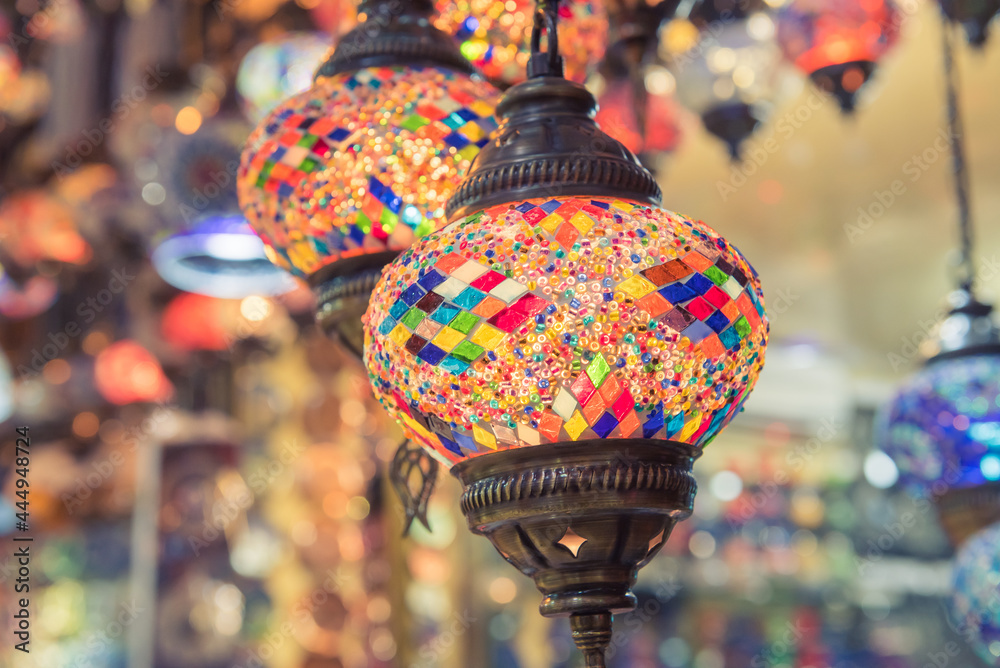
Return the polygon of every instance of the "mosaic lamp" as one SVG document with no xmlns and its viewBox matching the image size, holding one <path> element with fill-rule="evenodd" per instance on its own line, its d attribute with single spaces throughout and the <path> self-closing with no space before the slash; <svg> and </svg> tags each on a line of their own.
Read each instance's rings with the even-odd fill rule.
<svg viewBox="0 0 1000 668">
<path fill-rule="evenodd" d="M 961 128 L 954 63 L 952 25 L 945 22 L 943 43 L 947 104 L 959 231 L 961 264 L 957 290 L 950 295 L 951 311 L 939 327 L 925 367 L 901 386 L 892 400 L 881 410 L 876 423 L 876 441 L 895 461 L 902 482 L 915 492 L 935 500 L 943 528 L 956 546 L 978 531 L 1000 520 L 1000 332 L 992 317 L 993 307 L 976 299 L 974 285 L 976 269 L 968 191 L 968 177 Z"/>
<path fill-rule="evenodd" d="M 1000 10 L 1000 0 L 939 0 L 942 11 L 951 21 L 963 25 L 969 43 L 978 48 L 984 45 L 988 37 L 988 28 L 990 23 Z"/>
<path fill-rule="evenodd" d="M 958 551 L 953 568 L 952 593 L 948 606 L 949 620 L 954 631 L 969 643 L 975 652 L 987 665 L 994 666 L 1000 665 L 1000 525 L 992 525 L 973 536 Z"/>
<path fill-rule="evenodd" d="M 891 456 L 900 472 L 900 481 L 912 491 L 935 500 L 945 529 L 954 543 L 959 544 L 971 534 L 1000 519 L 1000 347 L 1000 334 L 991 317 L 992 307 L 979 302 L 963 289 L 952 296 L 954 307 L 941 325 L 936 346 L 939 352 L 928 360 L 924 368 L 904 383 L 878 417 L 877 434 L 882 449 Z"/>
<path fill-rule="evenodd" d="M 312 87 L 280 104 L 249 136 L 237 176 L 240 205 L 273 263 L 309 281 L 318 299 L 318 320 L 323 329 L 361 356 L 361 317 L 381 268 L 416 239 L 443 223 L 444 205 L 495 125 L 492 115 L 498 92 L 482 79 L 458 51 L 451 38 L 429 25 L 433 9 L 429 0 L 367 0 L 358 8 L 364 20 L 341 40 L 331 57 L 318 70 Z"/>
<path fill-rule="evenodd" d="M 461 505 L 472 531 L 487 537 L 505 559 L 534 580 L 544 597 L 539 611 L 546 616 L 569 616 L 574 639 L 590 666 L 604 666 L 613 613 L 635 608 L 635 572 L 660 549 L 676 522 L 690 514 L 696 489 L 690 466 L 706 444 L 739 412 L 763 365 L 768 329 L 758 276 L 738 250 L 703 223 L 660 208 L 660 189 L 633 154 L 595 125 L 596 99 L 582 86 L 561 77 L 554 2 L 536 13 L 528 80 L 511 88 L 497 107 L 500 127 L 448 204 L 448 225 L 424 237 L 385 269 L 365 317 L 365 360 L 376 397 L 414 439 L 464 484 Z M 548 36 L 547 52 L 540 49 L 542 27 Z"/>
<path fill-rule="evenodd" d="M 780 54 L 773 40 L 774 24 L 768 12 L 758 11 L 741 18 L 718 21 L 699 33 L 692 23 L 682 20 L 672 22 L 666 27 L 664 44 L 669 63 L 676 79 L 677 99 L 683 105 L 699 115 L 706 130 L 725 142 L 733 160 L 739 159 L 741 144 L 769 115 L 778 89 Z"/>
<path fill-rule="evenodd" d="M 534 10 L 532 0 L 435 0 L 438 14 L 434 25 L 447 33 L 454 35 L 464 56 L 492 80 L 507 86 L 523 81 L 530 52 L 530 36 Z M 608 39 L 608 17 L 604 0 L 561 0 L 559 9 L 560 17 L 565 20 L 562 37 L 565 43 L 572 43 L 575 47 L 566 53 L 564 61 L 565 75 L 572 80 L 582 82 L 596 67 L 603 57 Z"/>
<path fill-rule="evenodd" d="M 890 0 L 794 0 L 779 12 L 777 26 L 777 40 L 786 59 L 808 75 L 818 87 L 835 97 L 844 113 L 853 113 L 857 91 L 870 79 L 878 61 L 897 40 L 902 17 Z"/>
</svg>

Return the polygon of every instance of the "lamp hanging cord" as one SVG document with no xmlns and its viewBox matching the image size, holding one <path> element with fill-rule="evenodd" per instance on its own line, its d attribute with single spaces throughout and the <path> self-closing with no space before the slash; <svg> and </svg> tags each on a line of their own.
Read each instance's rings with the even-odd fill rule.
<svg viewBox="0 0 1000 668">
<path fill-rule="evenodd" d="M 973 296 L 974 271 L 972 254 L 973 250 L 972 227 L 969 200 L 969 182 L 963 142 L 964 136 L 958 100 L 958 76 L 954 59 L 954 45 L 953 26 L 943 14 L 943 50 L 947 103 L 947 118 L 950 135 L 955 191 L 959 212 L 959 222 L 961 265 L 960 287 Z"/>
<path fill-rule="evenodd" d="M 558 6 L 559 0 L 539 0 L 535 9 L 533 27 L 531 37 L 531 54 L 527 68 L 528 79 L 543 76 L 563 77 L 563 60 L 559 52 L 558 35 Z M 547 37 L 546 51 L 541 51 L 541 42 L 543 33 Z"/>
</svg>

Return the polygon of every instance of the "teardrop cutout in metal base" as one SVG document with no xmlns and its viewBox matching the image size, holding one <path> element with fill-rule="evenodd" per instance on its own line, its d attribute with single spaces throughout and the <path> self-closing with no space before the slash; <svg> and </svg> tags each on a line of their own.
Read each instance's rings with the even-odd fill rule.
<svg viewBox="0 0 1000 668">
<path fill-rule="evenodd" d="M 505 559 L 533 580 L 544 596 L 539 610 L 543 616 L 569 616 L 575 645 L 585 654 L 587 668 L 602 668 L 612 629 L 612 613 L 633 610 L 637 601 L 632 591 L 638 570 L 650 560 L 666 540 L 676 522 L 690 516 L 697 486 L 690 470 L 699 450 L 683 443 L 648 439 L 607 439 L 545 445 L 489 453 L 456 464 L 451 471 L 463 484 L 461 507 L 473 532 L 486 536 Z"/>
<path fill-rule="evenodd" d="M 398 256 L 399 251 L 384 251 L 342 259 L 329 265 L 310 277 L 310 283 L 317 302 L 316 321 L 324 333 L 330 338 L 338 341 L 358 359 L 362 358 L 364 342 L 362 318 L 367 309 L 372 291 L 380 278 L 383 268 Z"/>
</svg>

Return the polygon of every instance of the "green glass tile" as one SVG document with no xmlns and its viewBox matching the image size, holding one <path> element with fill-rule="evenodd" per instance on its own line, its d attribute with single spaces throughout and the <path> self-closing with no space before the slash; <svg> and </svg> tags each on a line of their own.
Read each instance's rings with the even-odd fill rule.
<svg viewBox="0 0 1000 668">
<path fill-rule="evenodd" d="M 728 280 L 728 276 L 723 272 L 714 266 L 710 266 L 702 273 L 718 286 L 722 285 Z"/>
<path fill-rule="evenodd" d="M 311 173 L 314 169 L 315 170 L 319 163 L 315 159 L 311 158 L 305 158 L 299 166 L 298 169 L 307 173 Z"/>
<path fill-rule="evenodd" d="M 365 234 L 370 233 L 372 226 L 372 222 L 368 216 L 362 211 L 358 211 L 356 219 L 356 226 Z"/>
<path fill-rule="evenodd" d="M 384 230 L 390 230 L 395 227 L 395 225 L 399 218 L 397 214 L 393 213 L 387 206 L 382 211 L 380 217 L 380 222 Z"/>
<path fill-rule="evenodd" d="M 449 326 L 467 335 L 469 331 L 480 321 L 480 317 L 470 312 L 463 311 L 456 316 L 449 324 Z"/>
<path fill-rule="evenodd" d="M 306 133 L 295 144 L 302 147 L 311 148 L 315 144 L 318 137 L 312 134 Z"/>
<path fill-rule="evenodd" d="M 595 387 L 600 387 L 607 376 L 610 372 L 610 367 L 605 360 L 602 354 L 598 354 L 590 363 L 587 368 L 587 373 Z"/>
<path fill-rule="evenodd" d="M 413 114 L 406 119 L 401 125 L 401 127 L 414 132 L 427 125 L 431 122 L 426 118 L 418 114 Z"/>
<path fill-rule="evenodd" d="M 475 361 L 485 350 L 481 347 L 468 341 L 463 341 L 451 352 L 452 356 L 468 363 Z"/>
<path fill-rule="evenodd" d="M 733 326 L 739 334 L 741 338 L 746 338 L 750 334 L 751 328 L 747 320 L 743 315 L 733 324 Z"/>
<path fill-rule="evenodd" d="M 401 322 L 412 331 L 416 328 L 425 316 L 425 312 L 415 307 L 413 307 L 403 315 Z"/>
</svg>

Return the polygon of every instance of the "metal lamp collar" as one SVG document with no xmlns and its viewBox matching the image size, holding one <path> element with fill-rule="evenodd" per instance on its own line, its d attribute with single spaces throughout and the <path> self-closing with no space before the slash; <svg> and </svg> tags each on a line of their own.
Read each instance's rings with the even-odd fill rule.
<svg viewBox="0 0 1000 668">
<path fill-rule="evenodd" d="M 938 352 L 927 360 L 927 364 L 932 364 L 940 361 L 976 355 L 1000 355 L 1000 331 L 992 318 L 993 306 L 979 301 L 967 290 L 958 290 L 949 297 L 953 307 L 947 317 L 940 325 L 937 337 Z"/>
<path fill-rule="evenodd" d="M 404 66 L 440 66 L 472 75 L 477 73 L 476 69 L 462 56 L 452 38 L 431 24 L 434 8 L 431 0 L 364 0 L 357 9 L 365 18 L 342 38 L 331 56 L 315 73 L 316 79 L 370 67 Z"/>
</svg>

